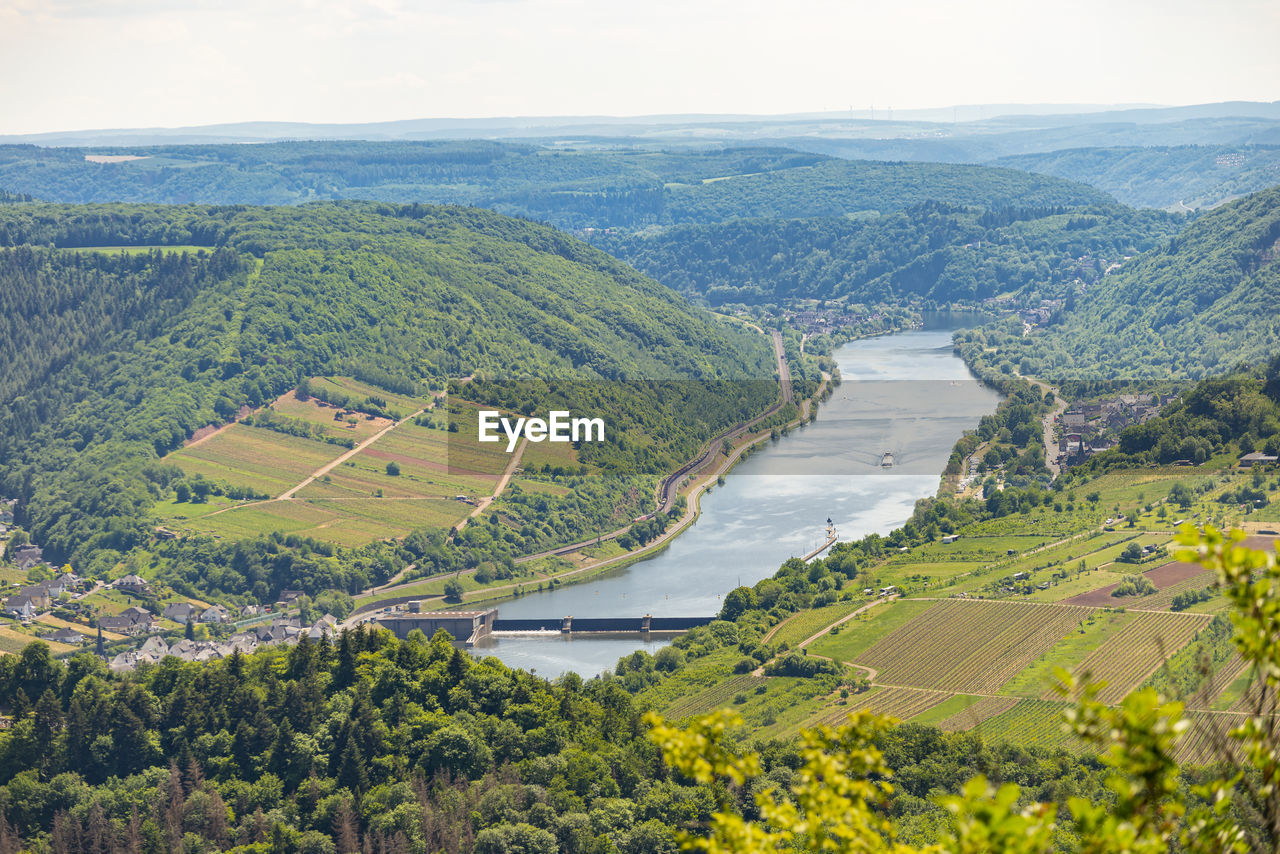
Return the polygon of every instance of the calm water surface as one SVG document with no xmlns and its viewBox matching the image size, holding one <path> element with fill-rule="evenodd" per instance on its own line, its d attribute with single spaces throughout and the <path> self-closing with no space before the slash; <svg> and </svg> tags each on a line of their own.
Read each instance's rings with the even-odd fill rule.
<svg viewBox="0 0 1280 854">
<path fill-rule="evenodd" d="M 744 461 L 702 501 L 701 518 L 658 556 L 586 582 L 526 596 L 499 606 L 500 617 L 558 619 L 563 616 L 713 615 L 719 611 L 724 594 L 739 584 L 751 585 L 773 574 L 787 558 L 804 554 L 822 544 L 827 518 L 833 519 L 841 539 L 856 539 L 872 532 L 887 533 L 907 520 L 917 499 L 933 495 L 955 440 L 997 406 L 998 395 L 975 381 L 951 350 L 951 326 L 847 343 L 835 353 L 844 382 L 819 410 L 818 420 Z M 573 670 L 588 678 L 614 666 L 619 658 L 639 648 L 652 653 L 670 640 L 623 636 L 557 635 L 490 638 L 472 651 L 478 655 L 495 655 L 507 664 L 551 677 Z M 893 468 L 880 466 L 885 452 L 893 454 Z"/>
</svg>

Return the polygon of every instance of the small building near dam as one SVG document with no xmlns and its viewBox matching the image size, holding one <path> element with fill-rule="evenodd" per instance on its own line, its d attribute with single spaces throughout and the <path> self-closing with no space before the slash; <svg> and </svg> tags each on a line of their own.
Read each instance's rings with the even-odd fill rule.
<svg viewBox="0 0 1280 854">
<path fill-rule="evenodd" d="M 399 638 L 404 639 L 414 630 L 420 630 L 429 638 L 442 628 L 450 633 L 456 641 L 470 644 L 490 632 L 497 614 L 497 609 L 456 611 L 421 611 L 420 602 L 410 602 L 407 611 L 394 611 L 375 617 L 374 624 L 389 630 Z"/>
</svg>

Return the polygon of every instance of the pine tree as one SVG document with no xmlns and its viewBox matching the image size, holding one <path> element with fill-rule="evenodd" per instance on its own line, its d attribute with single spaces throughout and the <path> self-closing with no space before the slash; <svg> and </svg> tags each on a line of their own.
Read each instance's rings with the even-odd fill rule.
<svg viewBox="0 0 1280 854">
<path fill-rule="evenodd" d="M 362 756 L 354 738 L 348 738 L 346 746 L 342 752 L 336 777 L 338 785 L 346 788 L 354 794 L 358 799 L 368 787 L 368 779 Z"/>
</svg>

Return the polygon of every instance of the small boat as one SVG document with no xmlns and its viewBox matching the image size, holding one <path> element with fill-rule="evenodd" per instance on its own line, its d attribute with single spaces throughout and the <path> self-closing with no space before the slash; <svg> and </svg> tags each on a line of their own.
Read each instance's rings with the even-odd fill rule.
<svg viewBox="0 0 1280 854">
<path fill-rule="evenodd" d="M 880 465 L 884 468 L 889 468 L 895 466 L 895 460 L 892 452 L 887 451 L 883 453 Z"/>
</svg>

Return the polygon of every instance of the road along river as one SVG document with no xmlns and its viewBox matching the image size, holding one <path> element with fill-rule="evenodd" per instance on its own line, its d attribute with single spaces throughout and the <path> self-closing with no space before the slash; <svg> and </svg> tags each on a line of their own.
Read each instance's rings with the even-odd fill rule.
<svg viewBox="0 0 1280 854">
<path fill-rule="evenodd" d="M 937 327 L 851 342 L 835 352 L 843 380 L 814 422 L 749 457 L 728 475 L 726 483 L 702 498 L 700 519 L 657 556 L 585 582 L 527 595 L 498 605 L 500 618 L 536 618 L 587 617 L 696 616 L 717 614 L 725 594 L 740 584 L 751 585 L 774 574 L 784 560 L 808 553 L 824 542 L 827 518 L 832 519 L 841 540 L 856 539 L 872 532 L 886 534 L 907 520 L 917 499 L 933 495 L 956 439 L 997 407 L 998 394 L 976 382 L 950 348 L 952 327 L 944 317 Z M 670 640 L 640 635 L 546 634 L 489 637 L 471 651 L 477 655 L 495 655 L 509 665 L 550 677 L 572 670 L 588 678 L 614 666 L 619 658 L 639 648 L 654 652 Z M 884 468 L 885 454 L 892 454 L 893 466 Z"/>
</svg>

